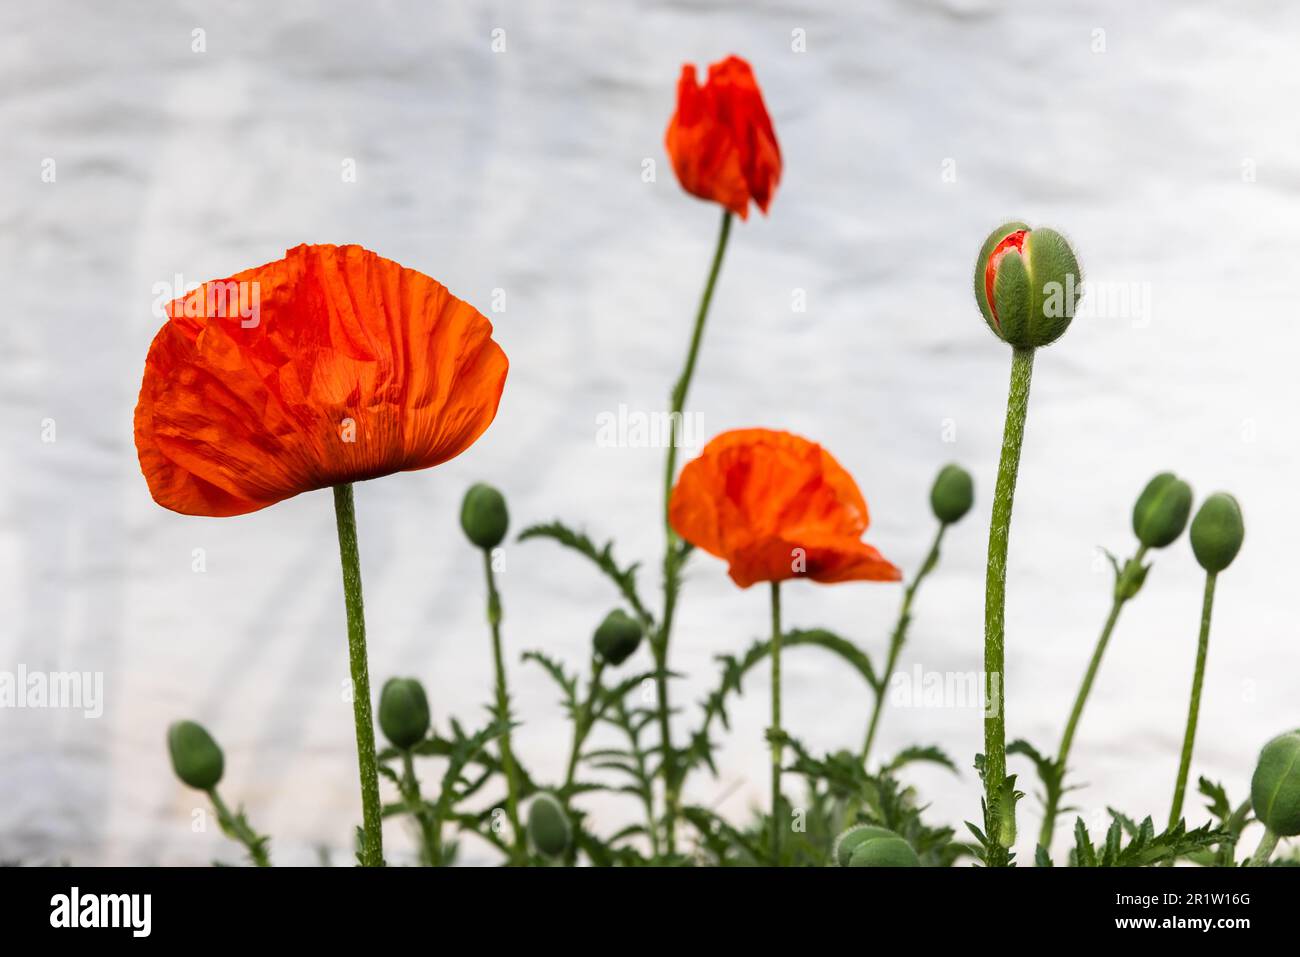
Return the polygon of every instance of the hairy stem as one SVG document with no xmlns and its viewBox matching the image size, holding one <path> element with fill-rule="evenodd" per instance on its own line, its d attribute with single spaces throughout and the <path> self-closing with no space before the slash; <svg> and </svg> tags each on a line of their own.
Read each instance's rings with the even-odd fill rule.
<svg viewBox="0 0 1300 957">
<path fill-rule="evenodd" d="M 425 865 L 435 867 L 441 864 L 441 843 L 440 838 L 441 822 L 435 820 L 423 802 L 418 779 L 415 772 L 412 754 L 409 749 L 402 749 L 403 774 L 401 784 L 402 795 L 408 811 L 415 819 L 420 829 Z"/>
<path fill-rule="evenodd" d="M 984 663 L 986 690 L 984 775 L 989 866 L 1007 866 L 1009 858 L 1003 839 L 1001 801 L 1006 772 L 1005 711 L 1005 612 L 1006 572 L 1010 525 L 1030 390 L 1034 354 L 1032 349 L 1014 348 L 1003 442 L 994 496 L 988 548 L 985 613 L 985 652 Z"/>
<path fill-rule="evenodd" d="M 518 811 L 518 790 L 517 773 L 513 754 L 511 733 L 509 728 L 510 716 L 508 688 L 503 656 L 501 633 L 502 608 L 496 584 L 490 549 L 483 549 L 485 576 L 488 595 L 487 615 L 492 637 L 495 674 L 495 688 L 497 720 L 506 726 L 499 740 L 500 758 L 507 785 L 507 816 L 513 830 L 513 845 L 512 862 L 517 865 L 525 863 L 527 854 L 524 831 L 521 826 Z"/>
<path fill-rule="evenodd" d="M 671 393 L 670 437 L 666 458 L 664 482 L 664 515 L 666 534 L 666 546 L 664 560 L 664 611 L 660 628 L 652 647 L 656 663 L 656 685 L 661 746 L 661 767 L 665 789 L 665 832 L 667 853 L 671 855 L 676 851 L 675 831 L 681 781 L 676 755 L 672 744 L 670 721 L 671 710 L 668 689 L 668 651 L 679 583 L 680 542 L 668 518 L 668 508 L 676 472 L 677 449 L 681 436 L 682 414 L 697 360 L 705 324 L 730 232 L 732 212 L 724 211 L 712 263 L 697 312 L 685 365 Z"/>
<path fill-rule="evenodd" d="M 1192 757 L 1207 655 L 1216 573 L 1210 572 L 1206 577 L 1196 663 L 1179 770 L 1175 786 L 1168 827 L 1173 827 L 1181 818 L 1187 780 Z"/>
<path fill-rule="evenodd" d="M 1255 853 L 1250 860 L 1250 866 L 1259 867 L 1267 865 L 1278 843 L 1279 836 L 1267 826 Z"/>
<path fill-rule="evenodd" d="M 233 815 L 214 787 L 208 790 L 207 793 L 218 815 L 218 821 L 223 831 L 231 836 L 245 847 L 254 865 L 258 867 L 270 867 L 271 865 L 265 846 L 266 842 L 249 828 L 242 816 Z"/>
<path fill-rule="evenodd" d="M 865 765 L 869 757 L 881 717 L 886 690 L 905 640 L 911 617 L 911 609 L 915 594 L 921 583 L 937 564 L 941 542 L 947 525 L 941 522 L 930 549 L 915 578 L 905 587 L 901 609 L 891 638 L 886 665 L 880 677 L 881 685 L 876 691 L 873 708 L 860 757 L 861 763 Z"/>
<path fill-rule="evenodd" d="M 1069 753 L 1084 706 L 1089 695 L 1105 651 L 1123 606 L 1130 599 L 1117 591 L 1112 605 L 1072 708 L 1057 754 L 1056 763 L 1063 781 Z M 1050 850 L 1061 795 L 1059 789 L 1049 793 L 1038 843 L 1046 850 Z M 1147 546 L 1141 545 L 1132 560 L 1123 567 L 1126 571 L 1132 564 L 1140 565 L 1147 551 Z"/>
<path fill-rule="evenodd" d="M 365 839 L 362 855 L 363 866 L 383 867 L 382 822 L 367 656 L 363 600 L 352 484 L 346 483 L 333 488 L 347 618 L 353 707 L 363 813 L 363 828 Z"/>
<path fill-rule="evenodd" d="M 772 856 L 774 866 L 780 866 L 781 835 L 786 823 L 780 819 L 781 782 L 783 755 L 781 709 L 781 626 L 780 583 L 773 581 L 771 586 L 772 645 L 771 663 L 772 783 L 772 803 L 771 818 L 772 840 Z"/>
</svg>

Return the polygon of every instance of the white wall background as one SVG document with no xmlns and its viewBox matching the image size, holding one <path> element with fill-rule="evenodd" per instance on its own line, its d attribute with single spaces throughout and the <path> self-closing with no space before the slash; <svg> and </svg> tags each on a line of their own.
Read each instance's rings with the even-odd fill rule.
<svg viewBox="0 0 1300 957">
<path fill-rule="evenodd" d="M 981 667 L 983 553 L 1010 354 L 983 326 L 969 292 L 972 257 L 989 228 L 1011 216 L 1066 230 L 1091 278 L 1150 284 L 1151 317 L 1083 319 L 1038 361 L 1012 544 L 1008 617 L 1009 733 L 1053 747 L 1109 603 L 1109 575 L 1096 549 L 1131 552 L 1130 505 L 1147 477 L 1164 468 L 1240 496 L 1249 530 L 1239 561 L 1222 576 L 1194 772 L 1221 779 L 1242 800 L 1259 746 L 1300 721 L 1294 544 L 1297 532 L 1296 223 L 1300 223 L 1299 10 L 1278 1 L 1242 5 L 1093 3 L 1085 10 L 976 0 L 800 5 L 794 4 L 444 4 L 62 3 L 5 7 L 0 25 L 0 669 L 103 671 L 105 713 L 0 710 L 0 857 L 81 863 L 202 863 L 239 854 L 215 832 L 191 834 L 193 796 L 171 778 L 163 729 L 179 715 L 201 719 L 226 747 L 228 800 L 244 802 L 281 862 L 311 862 L 320 843 L 342 860 L 358 810 L 340 582 L 329 493 L 311 493 L 243 519 L 184 519 L 152 504 L 137 465 L 130 424 L 145 352 L 159 322 L 150 312 L 155 281 L 222 277 L 304 242 L 357 242 L 434 276 L 487 312 L 494 287 L 507 290 L 507 311 L 492 317 L 513 366 L 497 422 L 472 451 L 441 469 L 368 483 L 357 492 L 374 679 L 416 673 L 428 684 L 437 717 L 478 717 L 491 689 L 479 565 L 456 525 L 460 495 L 482 477 L 507 492 L 516 526 L 560 516 L 617 541 L 621 558 L 658 562 L 661 451 L 597 448 L 595 416 L 619 405 L 658 410 L 678 369 L 714 236 L 718 211 L 679 190 L 661 146 L 680 65 L 739 53 L 753 61 L 786 156 L 773 211 L 735 229 L 690 404 L 710 433 L 753 423 L 792 429 L 825 443 L 857 477 L 874 512 L 869 540 L 911 571 L 932 534 L 925 493 L 938 466 L 957 458 L 977 474 L 979 501 L 921 595 L 904 665 L 961 672 Z M 1159 556 L 1145 591 L 1124 613 L 1074 748 L 1084 810 L 1166 815 L 1190 685 L 1202 580 L 1185 539 Z M 578 665 L 614 593 L 582 560 L 539 542 L 509 547 L 503 584 L 509 652 L 541 647 Z M 683 731 L 716 674 L 713 655 L 742 647 L 765 630 L 766 596 L 734 589 L 717 560 L 694 559 L 673 644 Z M 857 743 L 869 703 L 857 680 L 815 649 L 787 656 L 787 725 L 819 750 Z M 741 819 L 764 794 L 765 670 L 756 672 L 721 756 L 720 779 L 695 778 L 691 795 Z M 897 585 L 787 588 L 788 624 L 830 626 L 882 652 L 900 598 Z M 552 687 L 537 668 L 512 663 L 520 753 L 541 779 L 560 776 L 568 739 Z M 983 739 L 975 711 L 930 708 L 887 715 L 879 750 L 937 741 L 967 765 Z M 975 775 L 909 771 L 943 822 L 978 817 Z M 599 825 L 611 830 L 639 811 L 632 800 L 591 801 Z M 1033 801 L 1022 804 L 1022 838 L 1037 831 Z M 658 182 L 641 182 L 642 158 L 657 160 Z M 358 182 L 340 182 L 343 159 L 356 158 Z M 808 312 L 791 312 L 792 290 L 806 289 Z M 507 53 L 490 52 L 495 27 L 506 29 Z M 206 549 L 207 573 L 191 571 L 192 549 Z M 792 30 L 807 31 L 807 53 L 791 52 Z M 43 159 L 57 161 L 57 182 L 41 182 Z M 194 28 L 206 30 L 206 53 L 190 51 Z M 57 442 L 42 442 L 44 419 L 56 420 Z"/>
</svg>

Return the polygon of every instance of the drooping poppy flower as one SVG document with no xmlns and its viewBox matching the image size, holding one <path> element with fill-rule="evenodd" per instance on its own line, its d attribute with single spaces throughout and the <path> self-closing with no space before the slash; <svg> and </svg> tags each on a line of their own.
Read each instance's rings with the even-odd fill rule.
<svg viewBox="0 0 1300 957">
<path fill-rule="evenodd" d="M 677 109 L 666 131 L 666 146 L 679 181 L 688 192 L 706 200 L 715 201 L 745 219 L 751 199 L 766 214 L 783 169 L 780 150 L 760 91 L 748 62 L 738 57 L 732 56 L 709 67 L 706 84 L 699 86 L 695 65 L 684 64 L 679 82 Z"/>
<path fill-rule="evenodd" d="M 167 306 L 168 320 L 154 338 L 147 359 L 133 427 L 140 463 L 155 502 L 175 511 L 192 515 L 229 516 L 255 511 L 302 492 L 437 465 L 464 451 L 485 431 L 495 416 L 509 365 L 486 318 L 434 280 L 358 246 L 301 245 L 280 260 L 205 284 Z"/>
<path fill-rule="evenodd" d="M 699 457 L 685 466 L 670 499 L 669 520 L 680 537 L 729 563 L 729 576 L 741 587 L 802 577 L 825 583 L 859 580 L 896 581 L 902 573 L 873 547 L 860 540 L 869 523 L 867 505 L 851 476 L 821 446 L 787 432 L 748 428 L 722 433 L 707 444 Z"/>
</svg>

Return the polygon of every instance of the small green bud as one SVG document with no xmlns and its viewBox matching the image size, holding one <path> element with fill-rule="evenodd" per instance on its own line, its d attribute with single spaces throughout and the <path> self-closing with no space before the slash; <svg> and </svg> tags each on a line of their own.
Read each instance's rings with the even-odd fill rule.
<svg viewBox="0 0 1300 957">
<path fill-rule="evenodd" d="M 1082 273 L 1072 249 L 1062 235 L 1050 228 L 1031 229 L 1023 223 L 1009 222 L 993 231 L 983 244 L 974 270 L 974 289 L 977 302 L 987 324 L 1000 339 L 1015 347 L 1032 348 L 1051 344 L 1067 330 L 1082 292 Z"/>
<path fill-rule="evenodd" d="M 1300 835 L 1300 729 L 1279 736 L 1267 743 L 1262 750 L 1251 783 L 1251 798 L 1256 817 L 1276 835 L 1284 837 Z"/>
<path fill-rule="evenodd" d="M 604 663 L 616 667 L 629 658 L 637 649 L 642 639 L 643 629 L 640 623 L 620 609 L 616 609 L 608 614 L 594 633 L 593 642 L 596 653 Z"/>
<path fill-rule="evenodd" d="M 379 724 L 384 735 L 392 745 L 400 749 L 407 749 L 425 738 L 430 726 L 430 711 L 425 691 L 418 679 L 394 677 L 385 682 L 380 695 L 379 712 Z"/>
<path fill-rule="evenodd" d="M 187 785 L 198 790 L 209 791 L 219 783 L 223 775 L 224 761 L 222 751 L 207 731 L 200 725 L 192 721 L 184 720 L 172 724 L 168 729 L 167 738 L 173 768 L 178 778 Z"/>
<path fill-rule="evenodd" d="M 832 859 L 835 864 L 842 867 L 847 867 L 854 852 L 864 843 L 881 838 L 893 838 L 897 837 L 896 833 L 883 827 L 863 824 L 848 828 L 837 837 L 832 852 Z"/>
<path fill-rule="evenodd" d="M 939 471 L 931 490 L 930 499 L 933 512 L 937 519 L 945 525 L 955 523 L 965 516 L 972 506 L 974 497 L 973 480 L 971 474 L 959 465 L 949 464 Z"/>
<path fill-rule="evenodd" d="M 1244 536 L 1244 526 L 1240 507 L 1233 496 L 1220 492 L 1212 495 L 1204 501 L 1191 524 L 1190 533 L 1191 544 L 1197 561 L 1207 572 L 1216 573 L 1225 569 L 1233 562 L 1241 547 Z"/>
<path fill-rule="evenodd" d="M 571 839 L 570 823 L 565 809 L 556 797 L 548 792 L 540 792 L 534 799 L 529 810 L 527 825 L 527 832 L 532 843 L 539 853 L 548 857 L 560 857 L 567 849 Z"/>
<path fill-rule="evenodd" d="M 1193 497 L 1191 487 L 1172 473 L 1165 472 L 1157 475 L 1148 483 L 1138 498 L 1134 507 L 1132 518 L 1133 529 L 1139 541 L 1149 548 L 1164 548 L 1178 538 L 1187 524 L 1191 509 Z"/>
<path fill-rule="evenodd" d="M 504 539 L 508 529 L 509 520 L 505 499 L 497 489 L 483 483 L 477 483 L 468 490 L 463 501 L 461 516 L 461 525 L 470 541 L 480 548 L 489 550 L 497 547 Z"/>
<path fill-rule="evenodd" d="M 849 859 L 848 867 L 920 867 L 919 858 L 909 843 L 901 837 L 891 836 L 865 841 L 854 850 Z"/>
</svg>

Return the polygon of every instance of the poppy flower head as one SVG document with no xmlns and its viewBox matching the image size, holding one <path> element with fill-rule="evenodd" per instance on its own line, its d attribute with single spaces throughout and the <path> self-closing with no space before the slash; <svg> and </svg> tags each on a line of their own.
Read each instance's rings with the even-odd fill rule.
<svg viewBox="0 0 1300 957">
<path fill-rule="evenodd" d="M 861 539 L 869 524 L 867 505 L 851 476 L 821 446 L 789 433 L 762 429 L 726 431 L 708 443 L 699 457 L 685 466 L 670 499 L 669 520 L 676 533 L 688 542 L 728 562 L 730 576 L 742 589 L 758 582 L 805 577 L 825 583 L 859 580 L 897 581 L 902 577 L 898 569 Z"/>
<path fill-rule="evenodd" d="M 677 109 L 666 131 L 666 146 L 681 186 L 694 195 L 720 204 L 745 219 L 751 199 L 763 212 L 767 212 L 781 174 L 782 164 L 779 146 L 760 91 L 748 62 L 738 57 L 732 56 L 709 67 L 706 84 L 699 85 L 695 65 L 684 64 L 678 86 Z"/>
<path fill-rule="evenodd" d="M 358 246 L 303 245 L 287 252 L 285 258 L 202 286 L 167 306 L 167 320 L 150 345 L 133 426 L 139 461 L 154 500 L 168 509 L 192 515 L 229 516 L 255 511 L 305 491 L 436 465 L 463 452 L 484 432 L 496 414 L 509 364 L 486 318 L 434 280 Z"/>
</svg>

